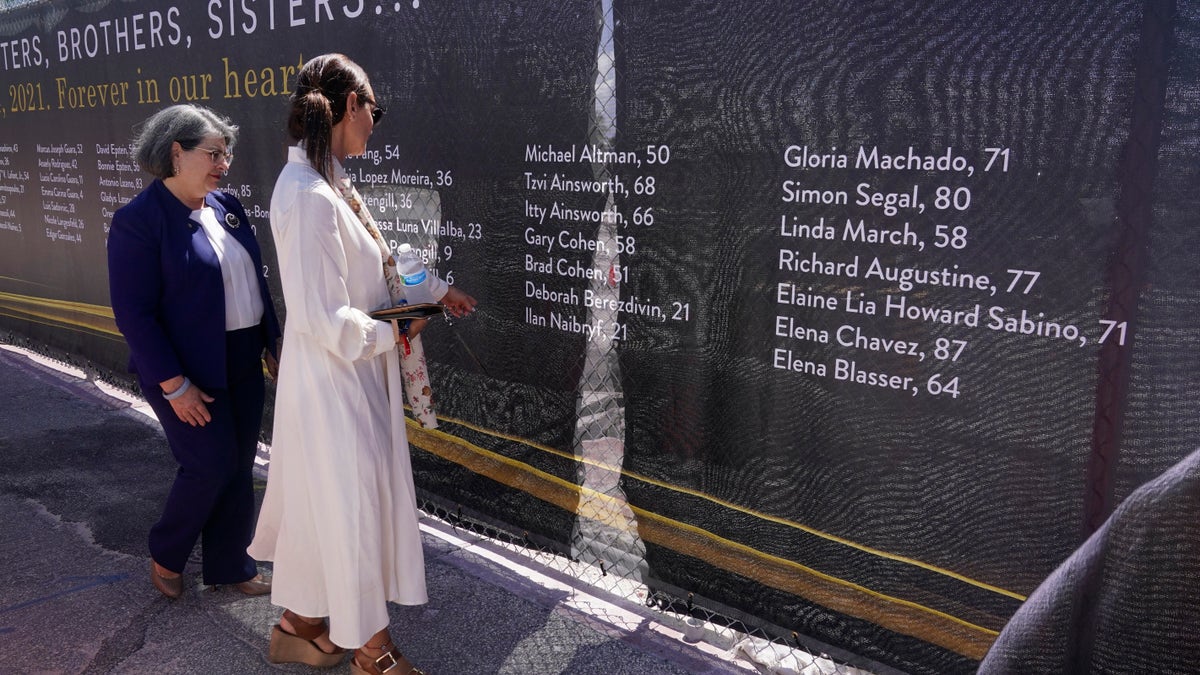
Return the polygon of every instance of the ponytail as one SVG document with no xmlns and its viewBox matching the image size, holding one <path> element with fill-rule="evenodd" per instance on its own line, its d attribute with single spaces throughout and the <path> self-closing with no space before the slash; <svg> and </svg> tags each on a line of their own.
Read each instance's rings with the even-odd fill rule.
<svg viewBox="0 0 1200 675">
<path fill-rule="evenodd" d="M 333 112 L 329 101 L 319 90 L 312 90 L 295 102 L 289 125 L 289 132 L 294 140 L 303 141 L 307 157 L 311 163 L 326 180 L 332 183 L 333 161 L 330 148 L 333 123 Z"/>
<path fill-rule="evenodd" d="M 303 66 L 297 76 L 297 82 L 291 101 L 291 109 L 288 122 L 288 132 L 291 139 L 304 143 L 308 160 L 326 180 L 332 184 L 334 159 L 331 152 L 332 130 L 345 114 L 346 97 L 353 92 L 362 92 L 366 86 L 366 75 L 358 65 L 342 54 L 325 54 L 312 59 Z"/>
</svg>

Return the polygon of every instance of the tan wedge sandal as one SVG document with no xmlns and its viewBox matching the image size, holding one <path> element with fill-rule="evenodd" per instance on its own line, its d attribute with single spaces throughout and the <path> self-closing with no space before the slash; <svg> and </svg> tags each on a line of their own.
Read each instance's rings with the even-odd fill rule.
<svg viewBox="0 0 1200 675">
<path fill-rule="evenodd" d="M 319 668 L 328 668 L 341 664 L 347 650 L 338 647 L 332 654 L 323 650 L 316 644 L 316 639 L 328 633 L 328 628 L 324 620 L 316 624 L 307 623 L 291 610 L 285 610 L 284 615 L 295 632 L 290 633 L 282 628 L 282 624 L 276 624 L 272 631 L 269 649 L 269 660 L 274 663 L 300 663 Z"/>
<path fill-rule="evenodd" d="M 351 662 L 351 674 L 356 675 L 381 675 L 385 674 L 394 675 L 426 675 L 423 671 L 415 667 L 396 649 L 390 639 L 381 645 L 373 645 L 367 644 L 362 648 L 355 650 Z M 365 652 L 364 648 L 374 650 L 382 648 L 383 652 L 379 657 L 372 657 Z"/>
</svg>

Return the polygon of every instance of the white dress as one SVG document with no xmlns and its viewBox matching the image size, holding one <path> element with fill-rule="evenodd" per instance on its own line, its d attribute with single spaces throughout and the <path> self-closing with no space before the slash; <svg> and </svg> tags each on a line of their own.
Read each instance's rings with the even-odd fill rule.
<svg viewBox="0 0 1200 675">
<path fill-rule="evenodd" d="M 386 601 L 412 605 L 427 602 L 422 548 L 404 416 L 399 361 L 391 325 L 371 319 L 365 312 L 390 306 L 378 245 L 335 190 L 310 165 L 300 147 L 293 147 L 272 193 L 270 216 L 287 314 L 277 387 L 272 450 L 265 496 L 249 554 L 256 559 L 274 561 L 272 603 L 308 617 L 328 616 L 332 642 L 346 648 L 357 648 L 389 623 Z"/>
</svg>

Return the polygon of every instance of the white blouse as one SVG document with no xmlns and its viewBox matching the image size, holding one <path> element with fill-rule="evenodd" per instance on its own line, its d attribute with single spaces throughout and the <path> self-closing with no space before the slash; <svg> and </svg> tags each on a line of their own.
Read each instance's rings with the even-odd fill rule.
<svg viewBox="0 0 1200 675">
<path fill-rule="evenodd" d="M 213 208 L 206 206 L 191 213 L 191 218 L 201 224 L 218 258 L 224 283 L 225 315 L 225 330 L 230 331 L 259 325 L 264 312 L 255 266 L 249 254 L 237 239 L 217 222 Z"/>
</svg>

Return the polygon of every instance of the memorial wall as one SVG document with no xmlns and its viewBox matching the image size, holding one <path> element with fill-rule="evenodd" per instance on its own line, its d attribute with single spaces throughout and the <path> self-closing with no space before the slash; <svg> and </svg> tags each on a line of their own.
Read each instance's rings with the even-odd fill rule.
<svg viewBox="0 0 1200 675">
<path fill-rule="evenodd" d="M 411 433 L 418 484 L 434 499 L 666 592 L 695 598 L 775 635 L 798 635 L 908 672 L 971 672 L 1011 613 L 1123 496 L 1194 449 L 1200 439 L 1200 357 L 1193 352 L 1200 308 L 1200 211 L 1195 188 L 1200 180 L 1200 2 L 1128 2 L 541 2 L 248 0 L 169 4 L 136 1 L 35 2 L 0 12 L 0 330 L 122 377 L 127 353 L 110 311 L 104 241 L 112 213 L 148 183 L 129 155 L 138 123 L 165 105 L 194 101 L 230 117 L 242 128 L 225 188 L 245 204 L 275 282 L 267 204 L 286 151 L 283 125 L 296 69 L 312 55 L 339 50 L 364 65 L 387 115 L 349 170 L 391 247 L 410 242 L 439 274 L 481 301 L 475 317 L 434 324 L 426 338 L 441 428 Z"/>
</svg>

